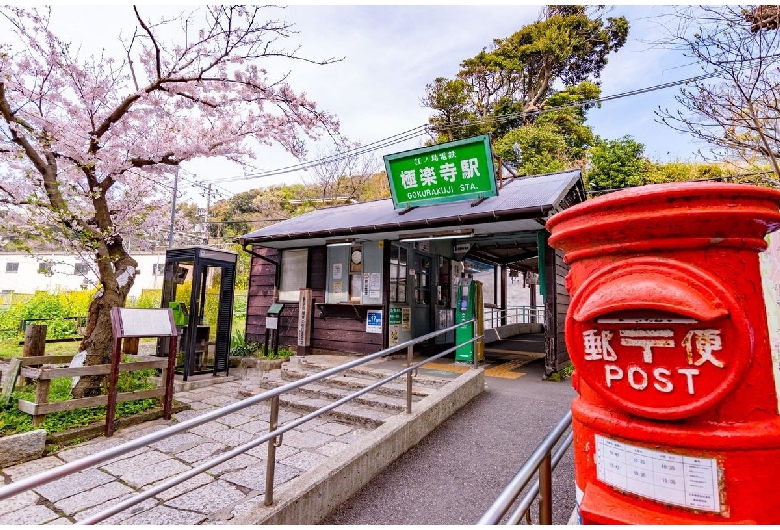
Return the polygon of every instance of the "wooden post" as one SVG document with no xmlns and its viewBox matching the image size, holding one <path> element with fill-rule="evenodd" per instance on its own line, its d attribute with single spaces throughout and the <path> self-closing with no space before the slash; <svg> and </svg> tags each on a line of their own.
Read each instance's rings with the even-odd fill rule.
<svg viewBox="0 0 780 530">
<path fill-rule="evenodd" d="M 165 391 L 163 405 L 164 419 L 168 420 L 171 418 L 173 397 L 174 393 L 174 377 L 176 358 L 176 353 L 178 349 L 178 337 L 174 335 L 169 340 L 168 364 L 166 369 L 163 370 L 161 381 L 165 386 Z"/>
<path fill-rule="evenodd" d="M 48 379 L 37 379 L 35 402 L 36 405 L 48 403 L 49 396 L 50 380 Z M 40 415 L 33 415 L 32 421 L 33 427 L 38 427 L 46 419 L 46 414 L 42 414 Z"/>
<path fill-rule="evenodd" d="M 126 337 L 122 339 L 122 354 L 127 355 L 137 355 L 139 348 L 139 343 L 140 339 L 136 337 Z"/>
<path fill-rule="evenodd" d="M 111 357 L 111 370 L 109 375 L 107 404 L 106 409 L 106 421 L 104 433 L 106 437 L 112 436 L 114 432 L 114 423 L 117 400 L 117 384 L 119 369 L 121 345 L 120 344 L 121 338 L 117 338 L 115 333 Z"/>
<path fill-rule="evenodd" d="M 23 357 L 41 356 L 45 355 L 45 350 L 47 329 L 47 325 L 28 325 L 25 330 L 25 340 L 23 348 Z M 19 385 L 23 386 L 29 382 L 26 377 L 19 377 Z"/>
</svg>

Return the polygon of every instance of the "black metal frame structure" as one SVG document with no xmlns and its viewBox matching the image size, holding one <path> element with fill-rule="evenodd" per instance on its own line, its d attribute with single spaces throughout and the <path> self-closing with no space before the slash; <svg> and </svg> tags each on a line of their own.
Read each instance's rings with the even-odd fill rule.
<svg viewBox="0 0 780 530">
<path fill-rule="evenodd" d="M 182 331 L 181 350 L 184 354 L 183 364 L 176 367 L 176 374 L 183 374 L 183 380 L 187 382 L 188 376 L 209 373 L 216 374 L 223 372 L 227 375 L 229 370 L 229 355 L 233 310 L 233 302 L 237 257 L 237 253 L 206 247 L 186 247 L 188 248 L 170 249 L 166 253 L 164 280 L 161 307 L 167 308 L 169 303 L 176 300 L 177 276 L 182 270 L 181 265 L 192 266 L 192 287 L 188 308 L 190 321 Z M 202 332 L 205 306 L 208 274 L 210 268 L 217 268 L 221 270 L 218 315 L 216 325 L 216 339 L 213 364 L 209 366 L 198 366 L 196 351 L 199 328 Z M 208 349 L 208 337 L 207 335 L 205 351 L 197 351 L 205 356 Z"/>
</svg>

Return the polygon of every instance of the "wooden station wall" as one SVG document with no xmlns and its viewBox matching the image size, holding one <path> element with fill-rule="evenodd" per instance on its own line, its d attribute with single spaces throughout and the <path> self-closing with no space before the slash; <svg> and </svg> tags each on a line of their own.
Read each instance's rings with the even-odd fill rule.
<svg viewBox="0 0 780 530">
<path fill-rule="evenodd" d="M 329 304 L 321 309 L 313 305 L 311 313 L 313 317 L 311 336 L 312 354 L 320 350 L 364 354 L 373 353 L 382 349 L 383 334 L 366 333 L 366 315 L 368 308 L 360 306 Z M 265 323 L 267 312 L 273 302 L 275 274 L 275 266 L 259 258 L 252 256 L 247 307 L 246 340 L 263 342 L 265 338 Z M 325 298 L 327 258 L 325 246 L 309 247 L 307 273 L 307 287 L 312 289 L 313 304 L 324 304 Z M 279 320 L 279 345 L 293 348 L 297 347 L 298 329 L 298 303 L 286 303 Z M 265 247 L 253 246 L 254 252 L 279 263 L 281 255 L 279 250 Z"/>
</svg>

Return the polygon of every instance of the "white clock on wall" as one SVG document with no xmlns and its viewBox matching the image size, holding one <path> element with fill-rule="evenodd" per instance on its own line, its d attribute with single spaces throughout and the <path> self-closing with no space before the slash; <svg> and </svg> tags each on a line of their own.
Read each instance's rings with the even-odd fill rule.
<svg viewBox="0 0 780 530">
<path fill-rule="evenodd" d="M 360 250 L 355 250 L 354 252 L 353 250 L 351 257 L 351 261 L 355 264 L 360 264 L 362 259 L 362 254 Z"/>
</svg>

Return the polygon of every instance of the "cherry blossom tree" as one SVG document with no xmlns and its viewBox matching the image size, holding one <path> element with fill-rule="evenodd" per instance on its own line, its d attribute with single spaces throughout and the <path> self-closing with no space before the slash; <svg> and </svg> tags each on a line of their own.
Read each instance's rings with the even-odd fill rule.
<svg viewBox="0 0 780 530">
<path fill-rule="evenodd" d="M 210 6 L 174 17 L 152 21 L 136 8 L 129 8 L 135 28 L 121 39 L 125 56 L 111 57 L 106 53 L 87 55 L 54 34 L 50 27 L 51 12 L 15 7 L 0 7 L 0 191 L 0 203 L 25 225 L 29 238 L 40 237 L 92 257 L 101 286 L 90 306 L 87 328 L 79 348 L 88 366 L 108 362 L 111 348 L 110 308 L 124 305 L 137 272 L 137 263 L 127 249 L 127 239 L 132 236 L 133 246 L 161 228 L 167 228 L 172 178 L 180 163 L 200 157 L 223 156 L 240 163 L 254 157 L 257 144 L 280 144 L 297 157 L 304 154 L 305 139 L 337 131 L 336 118 L 318 110 L 312 101 L 289 86 L 285 77 L 272 78 L 263 66 L 268 58 L 283 58 L 326 64 L 333 60 L 313 61 L 279 47 L 279 43 L 292 33 L 290 24 L 268 18 L 264 7 Z M 82 377 L 73 391 L 75 398 L 100 394 L 103 381 L 101 377 Z"/>
</svg>

